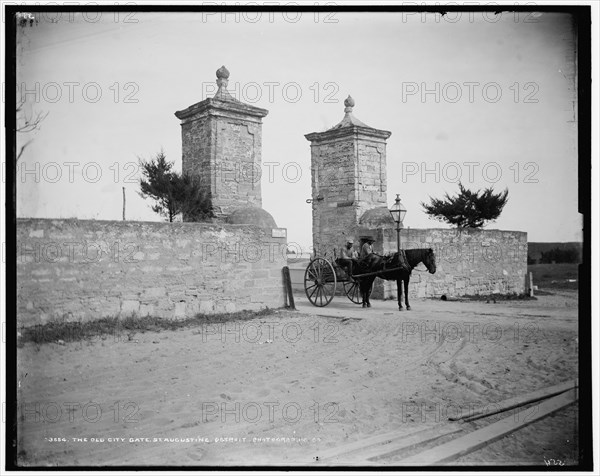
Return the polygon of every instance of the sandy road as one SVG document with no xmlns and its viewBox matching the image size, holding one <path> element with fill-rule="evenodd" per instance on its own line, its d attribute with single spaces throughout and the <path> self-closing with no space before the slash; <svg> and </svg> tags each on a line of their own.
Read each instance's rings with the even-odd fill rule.
<svg viewBox="0 0 600 476">
<path fill-rule="evenodd" d="M 578 376 L 577 294 L 569 291 L 550 296 L 540 296 L 537 301 L 505 301 L 496 303 L 413 300 L 412 311 L 397 312 L 395 302 L 374 301 L 371 309 L 365 310 L 338 296 L 327 308 L 316 308 L 299 298 L 297 312 L 285 311 L 251 321 L 184 330 L 141 333 L 134 336 L 113 336 L 69 344 L 26 345 L 19 350 L 18 366 L 21 420 L 19 427 L 20 462 L 24 465 L 178 465 L 310 464 L 322 450 L 389 431 L 406 431 L 447 421 L 448 414 L 543 388 Z M 543 457 L 574 455 L 576 448 L 576 412 L 570 409 L 538 424 L 536 432 L 526 429 L 510 439 L 462 458 L 461 463 L 500 464 L 543 463 Z"/>
</svg>

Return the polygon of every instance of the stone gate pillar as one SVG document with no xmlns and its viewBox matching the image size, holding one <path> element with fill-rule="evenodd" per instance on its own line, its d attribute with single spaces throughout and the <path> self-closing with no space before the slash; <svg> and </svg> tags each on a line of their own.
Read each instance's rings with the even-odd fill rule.
<svg viewBox="0 0 600 476">
<path fill-rule="evenodd" d="M 344 117 L 341 122 L 324 132 L 305 134 L 305 138 L 311 142 L 312 201 L 313 225 L 313 245 L 316 252 L 321 254 L 342 246 L 348 237 L 353 237 L 358 244 L 361 230 L 367 232 L 370 225 L 361 228 L 361 217 L 370 210 L 385 211 L 383 217 L 384 225 L 388 225 L 391 220 L 387 207 L 386 140 L 390 137 L 391 132 L 370 127 L 359 120 L 353 114 L 354 100 L 349 96 L 345 101 Z"/>
<path fill-rule="evenodd" d="M 182 134 L 182 171 L 199 177 L 200 181 L 210 192 L 213 210 L 217 218 L 224 219 L 229 216 L 237 209 L 248 207 L 262 208 L 261 184 L 262 118 L 268 114 L 267 110 L 245 104 L 231 96 L 227 89 L 229 71 L 223 66 L 216 71 L 218 90 L 213 98 L 208 98 L 183 110 L 175 112 L 176 117 L 181 120 Z"/>
</svg>

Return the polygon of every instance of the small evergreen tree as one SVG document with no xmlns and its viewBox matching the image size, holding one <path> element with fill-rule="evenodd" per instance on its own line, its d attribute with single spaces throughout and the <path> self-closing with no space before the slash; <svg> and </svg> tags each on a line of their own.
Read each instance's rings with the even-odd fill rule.
<svg viewBox="0 0 600 476">
<path fill-rule="evenodd" d="M 143 177 L 140 180 L 140 196 L 151 199 L 155 201 L 152 210 L 172 222 L 178 214 L 183 213 L 188 221 L 203 221 L 213 216 L 211 209 L 210 197 L 207 191 L 201 187 L 198 180 L 191 176 L 179 174 L 172 170 L 174 163 L 168 161 L 162 149 L 154 158 L 148 161 L 139 159 Z"/>
<path fill-rule="evenodd" d="M 153 159 L 146 161 L 139 159 L 143 177 L 140 180 L 140 195 L 144 198 L 150 198 L 156 202 L 151 208 L 155 212 L 165 217 L 171 222 L 175 216 L 179 213 L 173 192 L 173 183 L 175 179 L 175 173 L 172 171 L 173 163 L 167 161 L 164 152 L 161 150 Z"/>
<path fill-rule="evenodd" d="M 209 191 L 202 187 L 198 178 L 187 174 L 176 175 L 174 182 L 174 196 L 180 212 L 184 215 L 186 221 L 198 222 L 207 220 L 214 216 L 212 210 Z"/>
<path fill-rule="evenodd" d="M 488 221 L 493 221 L 499 216 L 508 200 L 508 189 L 498 194 L 495 194 L 492 187 L 474 192 L 467 189 L 459 182 L 459 193 L 451 197 L 446 193 L 444 199 L 437 199 L 430 197 L 430 204 L 421 203 L 426 213 L 432 218 L 440 221 L 444 221 L 460 228 L 480 228 Z"/>
</svg>

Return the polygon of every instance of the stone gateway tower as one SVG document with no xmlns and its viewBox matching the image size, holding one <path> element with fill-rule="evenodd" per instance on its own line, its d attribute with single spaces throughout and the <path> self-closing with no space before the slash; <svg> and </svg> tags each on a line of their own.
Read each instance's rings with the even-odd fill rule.
<svg viewBox="0 0 600 476">
<path fill-rule="evenodd" d="M 200 181 L 210 192 L 213 211 L 218 219 L 227 220 L 242 209 L 250 209 L 255 218 L 265 218 L 268 223 L 270 215 L 262 210 L 261 183 L 262 118 L 268 114 L 267 110 L 246 104 L 234 98 L 227 90 L 229 71 L 223 66 L 216 71 L 218 90 L 213 98 L 208 98 L 174 114 L 181 120 L 182 134 L 182 152 L 183 172 L 199 177 Z M 268 225 L 275 226 L 274 222 Z"/>
<path fill-rule="evenodd" d="M 315 255 L 333 259 L 333 251 L 342 247 L 348 238 L 354 239 L 356 250 L 365 236 L 375 238 L 374 253 L 383 254 L 397 252 L 396 225 L 390 214 L 387 203 L 386 144 L 391 132 L 370 127 L 353 116 L 354 100 L 349 96 L 345 101 L 345 115 L 341 122 L 326 131 L 306 134 L 306 138 L 311 144 L 313 243 Z M 499 292 L 522 292 L 527 265 L 527 234 L 522 232 L 493 230 L 417 229 L 404 228 L 401 232 L 402 249 L 433 248 L 437 258 L 437 270 L 435 275 L 424 272 L 412 273 L 409 292 L 412 297 L 473 294 Z M 396 282 L 375 279 L 371 298 L 397 298 Z"/>
<path fill-rule="evenodd" d="M 362 233 L 368 234 L 369 229 L 393 227 L 393 222 L 387 208 L 386 140 L 391 136 L 391 132 L 370 127 L 359 120 L 353 115 L 354 99 L 350 96 L 344 101 L 345 115 L 341 122 L 324 132 L 305 134 L 306 139 L 311 142 L 313 244 L 316 254 L 329 253 L 332 249 L 341 247 L 347 238 L 359 239 Z"/>
</svg>

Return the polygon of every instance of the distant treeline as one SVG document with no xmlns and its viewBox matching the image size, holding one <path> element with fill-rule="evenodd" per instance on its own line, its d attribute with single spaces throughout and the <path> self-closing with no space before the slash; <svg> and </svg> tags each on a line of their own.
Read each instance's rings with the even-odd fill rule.
<svg viewBox="0 0 600 476">
<path fill-rule="evenodd" d="M 541 264 L 562 263 L 581 263 L 581 258 L 582 244 L 577 242 L 559 243 L 530 243 L 528 245 L 528 264 Z"/>
</svg>

